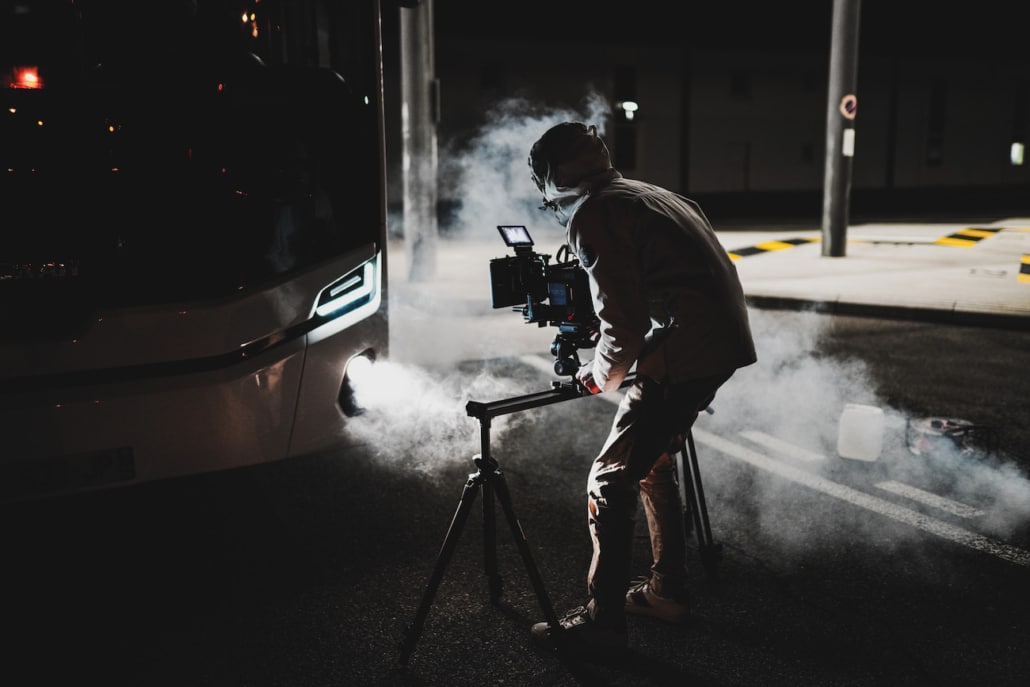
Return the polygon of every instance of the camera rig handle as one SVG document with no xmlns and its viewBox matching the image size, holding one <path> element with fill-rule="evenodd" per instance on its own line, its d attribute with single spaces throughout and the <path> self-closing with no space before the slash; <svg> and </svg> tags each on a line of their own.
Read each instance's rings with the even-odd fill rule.
<svg viewBox="0 0 1030 687">
<path fill-rule="evenodd" d="M 575 376 L 582 364 L 578 354 L 578 349 L 582 347 L 577 340 L 574 335 L 559 331 L 552 340 L 550 347 L 550 353 L 555 357 L 554 366 L 555 373 L 561 376 Z"/>
</svg>

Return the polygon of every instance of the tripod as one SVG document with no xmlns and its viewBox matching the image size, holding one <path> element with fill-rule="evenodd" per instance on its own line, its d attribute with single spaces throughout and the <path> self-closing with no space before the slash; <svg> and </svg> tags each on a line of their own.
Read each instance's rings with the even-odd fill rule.
<svg viewBox="0 0 1030 687">
<path fill-rule="evenodd" d="M 529 548 L 527 540 L 513 508 L 506 481 L 497 461 L 490 455 L 490 425 L 493 417 L 581 397 L 577 388 L 572 383 L 556 383 L 551 390 L 488 403 L 469 401 L 466 406 L 467 414 L 480 420 L 481 428 L 481 454 L 472 457 L 478 471 L 469 475 L 420 604 L 412 624 L 407 628 L 401 646 L 400 663 L 406 664 L 421 634 L 427 614 L 479 489 L 483 492 L 485 566 L 491 603 L 496 603 L 501 595 L 503 582 L 497 568 L 494 498 L 500 503 L 505 515 L 526 568 L 546 621 L 557 627 L 558 621 Z"/>
<path fill-rule="evenodd" d="M 420 637 L 433 600 L 479 490 L 483 492 L 484 541 L 485 567 L 491 603 L 497 604 L 502 592 L 503 582 L 497 568 L 496 541 L 495 499 L 501 505 L 546 621 L 554 628 L 560 625 L 530 551 L 527 539 L 512 505 L 509 488 L 497 461 L 490 454 L 490 425 L 494 417 L 582 397 L 582 393 L 574 383 L 553 382 L 550 390 L 487 403 L 469 401 L 466 406 L 467 414 L 480 420 L 481 453 L 472 458 L 477 471 L 469 475 L 414 619 L 406 629 L 401 644 L 400 664 L 406 664 Z M 684 443 L 674 452 L 685 532 L 690 532 L 691 516 L 706 571 L 712 573 L 721 547 L 713 542 L 692 435 L 688 429 L 684 434 Z M 631 374 L 623 383 L 623 387 L 633 384 L 634 378 Z"/>
</svg>

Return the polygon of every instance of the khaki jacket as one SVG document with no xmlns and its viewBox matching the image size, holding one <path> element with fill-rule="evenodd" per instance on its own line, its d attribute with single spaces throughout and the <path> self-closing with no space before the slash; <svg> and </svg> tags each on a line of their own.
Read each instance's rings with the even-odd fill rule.
<svg viewBox="0 0 1030 687">
<path fill-rule="evenodd" d="M 636 362 L 636 372 L 658 381 L 679 382 L 728 372 L 757 362 L 744 296 L 735 267 L 703 213 L 691 200 L 654 185 L 622 177 L 617 171 L 612 170 L 593 181 L 585 199 L 575 207 L 567 226 L 567 240 L 590 277 L 591 295 L 600 323 L 600 336 L 593 359 L 593 379 L 603 392 L 616 389 Z"/>
</svg>

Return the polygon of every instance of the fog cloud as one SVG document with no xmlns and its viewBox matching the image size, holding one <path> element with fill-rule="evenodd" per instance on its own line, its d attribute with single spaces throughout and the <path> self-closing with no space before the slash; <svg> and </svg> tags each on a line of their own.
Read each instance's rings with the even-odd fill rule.
<svg viewBox="0 0 1030 687">
<path fill-rule="evenodd" d="M 698 426 L 772 455 L 766 447 L 755 447 L 743 432 L 757 432 L 797 447 L 793 455 L 778 457 L 796 464 L 801 452 L 822 458 L 802 463 L 804 468 L 831 479 L 841 470 L 864 471 L 861 488 L 885 499 L 897 499 L 876 486 L 885 480 L 903 480 L 921 488 L 945 487 L 947 497 L 979 508 L 984 513 L 970 526 L 1004 537 L 1030 520 L 1030 481 L 1011 461 L 942 444 L 932 455 L 916 455 L 907 448 L 906 423 L 910 420 L 879 397 L 865 367 L 859 362 L 844 362 L 819 355 L 819 341 L 825 316 L 810 313 L 752 311 L 751 316 L 760 362 L 738 372 L 715 398 L 713 415 L 703 415 Z M 472 376 L 447 374 L 461 360 L 502 358 L 546 351 L 547 333 L 529 340 L 517 315 L 489 312 L 485 263 L 472 279 L 442 270 L 434 283 L 405 290 L 402 270 L 392 271 L 391 320 L 397 359 L 381 368 L 380 398 L 368 398 L 369 413 L 350 424 L 352 430 L 380 446 L 384 456 L 404 456 L 428 475 L 439 465 L 466 460 L 478 449 L 479 425 L 464 412 L 468 399 L 489 400 L 540 390 L 541 378 L 517 379 L 488 371 Z M 443 194 L 459 202 L 442 229 L 453 240 L 440 250 L 459 253 L 463 240 L 496 239 L 496 223 L 531 224 L 523 218 L 541 216 L 526 162 L 530 145 L 552 124 L 571 118 L 604 126 L 609 107 L 599 98 L 590 94 L 581 110 L 544 110 L 525 100 L 504 101 L 487 118 L 487 123 L 460 147 L 446 146 L 440 163 Z M 863 465 L 837 456 L 840 416 L 848 403 L 877 407 L 884 412 L 883 450 L 878 460 Z M 721 483 L 719 487 L 751 501 L 760 512 L 771 511 L 806 487 L 778 479 L 750 478 L 739 484 Z M 791 521 L 762 520 L 765 533 L 789 546 L 809 547 L 808 532 L 793 512 Z M 847 525 L 851 536 L 858 536 L 858 527 L 868 527 L 867 535 L 875 537 L 878 518 L 863 519 L 868 525 L 855 525 L 853 510 L 831 503 L 825 513 L 804 512 L 803 519 L 831 526 L 851 512 Z M 748 471 L 713 468 L 707 481 L 734 480 Z M 500 418 L 492 430 L 499 436 L 520 416 Z M 598 449 L 608 427 L 582 430 L 598 437 Z M 911 527 L 911 537 L 924 536 Z M 433 294 L 445 298 L 433 304 Z"/>
<path fill-rule="evenodd" d="M 447 220 L 446 230 L 456 235 L 475 235 L 494 234 L 496 224 L 526 224 L 525 217 L 541 217 L 539 192 L 531 181 L 528 164 L 528 154 L 533 143 L 550 127 L 563 121 L 576 120 L 594 124 L 602 134 L 612 109 L 601 96 L 591 93 L 584 97 L 582 107 L 578 109 L 544 109 L 524 98 L 513 98 L 500 102 L 496 108 L 487 114 L 487 123 L 468 141 L 462 142 L 461 147 L 446 146 L 441 156 L 440 175 L 441 197 L 454 199 L 458 204 L 454 215 Z M 548 214 L 545 219 L 553 223 L 553 218 Z"/>
</svg>

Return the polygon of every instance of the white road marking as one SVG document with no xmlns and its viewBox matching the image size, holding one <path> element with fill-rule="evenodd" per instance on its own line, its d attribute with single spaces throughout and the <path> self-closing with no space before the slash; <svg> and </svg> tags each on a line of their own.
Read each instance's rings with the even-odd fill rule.
<svg viewBox="0 0 1030 687">
<path fill-rule="evenodd" d="M 971 518 L 983 516 L 984 511 L 901 482 L 890 480 L 874 485 L 880 489 L 946 512 L 960 517 Z M 755 443 L 762 445 L 784 456 L 810 462 L 825 461 L 826 457 L 762 432 L 749 430 L 739 433 L 744 437 Z"/>
<path fill-rule="evenodd" d="M 692 431 L 695 440 L 725 454 L 825 494 L 898 521 L 951 541 L 1020 565 L 1030 567 L 1030 552 L 1008 544 L 945 522 L 852 488 L 826 479 L 778 460 L 766 456 L 695 426 Z M 520 360 L 553 375 L 553 368 L 544 359 L 537 356 L 522 356 Z M 597 395 L 618 406 L 622 396 L 621 391 Z"/>
<path fill-rule="evenodd" d="M 808 462 L 818 462 L 827 460 L 825 456 L 808 450 L 762 432 L 749 430 L 739 433 L 744 437 L 755 443 L 762 445 L 782 455 Z"/>
<path fill-rule="evenodd" d="M 880 489 L 890 492 L 961 517 L 969 518 L 978 517 L 984 515 L 984 511 L 968 505 L 931 493 L 910 485 L 891 480 L 874 485 Z"/>
<path fill-rule="evenodd" d="M 693 430 L 695 440 L 728 455 L 818 491 L 946 539 L 1017 564 L 1030 567 L 1030 552 L 980 534 L 961 528 L 824 478 L 758 453 L 695 426 Z"/>
</svg>

